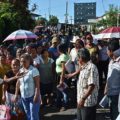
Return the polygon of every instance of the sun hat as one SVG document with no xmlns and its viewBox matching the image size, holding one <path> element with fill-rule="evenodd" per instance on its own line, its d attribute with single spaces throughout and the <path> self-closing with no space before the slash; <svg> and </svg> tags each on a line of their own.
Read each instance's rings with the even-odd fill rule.
<svg viewBox="0 0 120 120">
<path fill-rule="evenodd" d="M 80 39 L 79 36 L 73 36 L 73 37 L 72 41 L 69 42 L 74 43 L 76 42 L 76 40 Z"/>
</svg>

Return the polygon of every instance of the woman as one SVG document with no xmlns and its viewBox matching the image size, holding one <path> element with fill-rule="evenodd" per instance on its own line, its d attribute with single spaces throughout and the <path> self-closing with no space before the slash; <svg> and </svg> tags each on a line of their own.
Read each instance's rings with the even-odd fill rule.
<svg viewBox="0 0 120 120">
<path fill-rule="evenodd" d="M 40 100 L 40 79 L 39 72 L 32 64 L 32 60 L 31 56 L 27 54 L 23 54 L 21 57 L 20 61 L 22 66 L 22 68 L 20 70 L 20 74 L 23 74 L 23 77 L 19 78 L 19 80 L 17 82 L 16 87 L 15 100 L 16 100 L 18 96 L 19 90 L 20 89 L 21 96 L 23 105 L 27 118 L 27 120 L 39 120 L 39 116 Z"/>
<path fill-rule="evenodd" d="M 47 99 L 47 103 L 48 105 L 52 104 L 50 103 L 51 101 L 51 97 L 53 96 L 51 96 L 53 92 L 53 84 L 54 80 L 53 82 L 54 76 L 54 72 L 55 74 L 54 69 L 54 64 L 53 66 L 54 61 L 51 57 L 50 59 L 49 56 L 48 50 L 44 49 L 43 49 L 41 53 L 40 66 L 39 68 L 40 72 L 41 86 L 41 91 L 42 99 L 43 103 L 44 101 L 43 99 L 46 94 Z"/>
<path fill-rule="evenodd" d="M 94 64 L 90 62 L 90 54 L 88 50 L 84 48 L 83 48 L 78 51 L 78 59 L 81 66 L 81 68 L 78 81 L 77 84 L 77 114 L 78 120 L 96 120 L 96 109 L 97 101 L 99 86 L 99 76 L 97 68 Z"/>
<path fill-rule="evenodd" d="M 65 45 L 66 44 L 60 44 L 58 48 L 60 55 L 57 59 L 56 62 L 56 70 L 58 77 L 59 85 L 62 86 L 63 85 L 63 81 L 66 82 L 68 82 L 64 80 L 65 78 L 65 71 L 66 73 L 65 68 L 65 63 L 68 61 L 69 57 L 66 52 L 67 51 Z M 65 110 L 66 108 L 66 107 L 68 100 L 67 91 L 65 88 L 65 90 L 61 92 L 62 91 L 58 91 L 57 98 L 57 106 L 60 107 L 61 107 L 61 111 Z M 61 99 L 63 98 L 63 104 L 61 100 Z"/>
<path fill-rule="evenodd" d="M 25 52 L 22 48 L 18 48 L 16 52 L 16 58 L 20 60 L 21 55 L 25 53 Z"/>
<path fill-rule="evenodd" d="M 1 56 L 0 54 L 0 78 L 4 78 L 4 76 L 10 69 L 10 65 L 6 64 L 6 57 L 3 53 Z M 0 104 L 2 101 L 2 85 L 0 85 Z"/>
<path fill-rule="evenodd" d="M 6 64 L 11 65 L 11 63 L 14 58 L 14 57 L 10 51 L 7 51 L 6 56 Z"/>
<path fill-rule="evenodd" d="M 18 114 L 19 116 L 18 118 L 20 119 L 18 120 L 23 119 L 22 117 L 23 112 L 21 112 L 22 108 L 22 106 L 20 97 L 19 95 L 19 100 L 18 98 L 16 105 L 17 105 L 16 107 L 13 101 L 15 96 L 15 91 L 17 79 L 21 77 L 22 76 L 18 76 L 18 74 L 20 67 L 20 61 L 17 59 L 13 59 L 11 63 L 11 68 L 13 69 L 9 71 L 5 74 L 4 78 L 3 93 L 2 99 L 6 104 L 12 108 L 17 107 L 19 108 L 17 109 L 21 111 L 15 111 L 20 113 L 22 114 Z M 15 118 L 10 118 L 13 119 Z"/>
<path fill-rule="evenodd" d="M 37 45 L 36 44 L 32 44 L 31 47 L 31 54 L 30 54 L 33 60 L 33 65 L 39 69 L 40 63 L 40 58 L 37 53 Z"/>
</svg>

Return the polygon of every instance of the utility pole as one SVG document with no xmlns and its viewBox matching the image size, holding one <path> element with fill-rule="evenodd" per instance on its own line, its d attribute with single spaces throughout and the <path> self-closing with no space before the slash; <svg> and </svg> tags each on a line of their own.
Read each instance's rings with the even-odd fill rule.
<svg viewBox="0 0 120 120">
<path fill-rule="evenodd" d="M 49 7 L 48 11 L 49 15 L 49 19 L 50 21 L 51 13 L 51 0 L 49 0 Z"/>
<path fill-rule="evenodd" d="M 65 23 L 68 24 L 68 0 L 66 2 L 66 8 L 65 19 Z"/>
<path fill-rule="evenodd" d="M 65 32 L 67 30 L 68 18 L 68 0 L 66 2 L 66 7 L 65 20 Z"/>
<path fill-rule="evenodd" d="M 71 15 L 70 17 L 71 25 L 73 20 L 72 16 Z"/>
</svg>

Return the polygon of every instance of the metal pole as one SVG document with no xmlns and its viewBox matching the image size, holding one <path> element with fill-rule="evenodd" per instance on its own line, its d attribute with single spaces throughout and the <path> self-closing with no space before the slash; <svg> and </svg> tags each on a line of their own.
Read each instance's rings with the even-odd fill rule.
<svg viewBox="0 0 120 120">
<path fill-rule="evenodd" d="M 68 21 L 68 0 L 66 0 L 66 7 L 65 20 L 65 30 L 66 32 Z"/>
<path fill-rule="evenodd" d="M 50 21 L 51 11 L 51 0 L 49 0 L 49 12 L 48 10 L 49 14 L 49 19 Z"/>
</svg>

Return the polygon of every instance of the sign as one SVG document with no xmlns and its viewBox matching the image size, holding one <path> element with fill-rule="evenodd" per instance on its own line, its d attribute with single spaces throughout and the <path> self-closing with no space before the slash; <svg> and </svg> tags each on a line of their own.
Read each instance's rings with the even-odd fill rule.
<svg viewBox="0 0 120 120">
<path fill-rule="evenodd" d="M 88 23 L 97 23 L 97 20 L 95 19 L 88 19 Z"/>
</svg>

